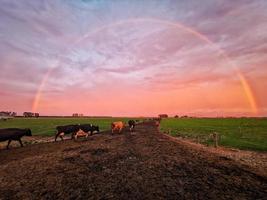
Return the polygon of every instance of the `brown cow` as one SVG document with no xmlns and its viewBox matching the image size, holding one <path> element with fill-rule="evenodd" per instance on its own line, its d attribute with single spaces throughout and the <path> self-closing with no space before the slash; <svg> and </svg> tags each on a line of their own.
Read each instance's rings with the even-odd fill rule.
<svg viewBox="0 0 267 200">
<path fill-rule="evenodd" d="M 112 135 L 116 129 L 117 130 L 119 131 L 119 134 L 122 130 L 124 126 L 123 122 L 121 121 L 117 121 L 119 122 L 115 122 L 111 123 Z"/>
</svg>

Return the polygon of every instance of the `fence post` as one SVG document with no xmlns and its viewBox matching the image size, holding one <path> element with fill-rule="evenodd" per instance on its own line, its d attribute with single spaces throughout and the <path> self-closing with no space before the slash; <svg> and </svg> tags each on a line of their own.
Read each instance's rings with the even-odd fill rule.
<svg viewBox="0 0 267 200">
<path fill-rule="evenodd" d="M 217 149 L 218 145 L 218 137 L 219 139 L 218 134 L 219 133 L 215 132 L 212 134 L 213 136 L 214 145 Z"/>
</svg>

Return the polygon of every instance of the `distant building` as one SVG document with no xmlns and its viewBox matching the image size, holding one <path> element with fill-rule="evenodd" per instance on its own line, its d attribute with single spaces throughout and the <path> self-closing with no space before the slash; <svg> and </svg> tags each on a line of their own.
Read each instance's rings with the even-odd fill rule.
<svg viewBox="0 0 267 200">
<path fill-rule="evenodd" d="M 3 111 L 1 111 L 0 114 L 0 116 L 5 117 L 11 116 L 11 112 Z"/>
<path fill-rule="evenodd" d="M 159 118 L 168 118 L 168 115 L 166 114 L 159 114 L 159 116 L 158 114 Z"/>
<path fill-rule="evenodd" d="M 5 111 L 1 111 L 0 114 L 0 119 L 2 120 L 3 119 L 4 120 L 11 119 L 16 116 L 16 113 L 14 112 Z"/>
</svg>

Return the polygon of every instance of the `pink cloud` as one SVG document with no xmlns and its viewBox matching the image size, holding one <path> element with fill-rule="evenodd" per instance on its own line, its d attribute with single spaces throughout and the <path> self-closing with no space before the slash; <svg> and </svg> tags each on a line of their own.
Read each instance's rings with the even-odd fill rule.
<svg viewBox="0 0 267 200">
<path fill-rule="evenodd" d="M 247 78 L 255 96 L 261 114 L 266 115 L 267 106 L 265 89 L 267 85 L 266 68 L 267 58 L 264 54 L 267 50 L 267 26 L 266 22 L 267 4 L 262 0 L 249 1 L 207 1 L 165 2 L 147 1 L 143 2 L 135 1 L 82 2 L 76 1 L 57 2 L 35 1 L 29 2 L 5 0 L 1 2 L 0 15 L 0 90 L 1 100 L 0 109 L 7 109 L 21 112 L 30 110 L 36 94 L 49 68 L 54 68 L 41 89 L 41 97 L 37 110 L 45 114 L 70 114 L 74 112 L 96 115 L 155 115 L 160 112 L 175 113 L 196 113 L 200 115 L 229 115 L 251 114 L 251 109 L 238 78 L 228 60 L 219 52 L 224 51 L 232 62 Z M 179 28 L 155 21 L 135 20 L 144 18 L 165 20 L 168 22 L 181 23 L 204 35 L 213 42 L 208 43 L 201 37 L 191 33 L 186 29 Z M 129 23 L 120 23 L 129 20 Z"/>
</svg>

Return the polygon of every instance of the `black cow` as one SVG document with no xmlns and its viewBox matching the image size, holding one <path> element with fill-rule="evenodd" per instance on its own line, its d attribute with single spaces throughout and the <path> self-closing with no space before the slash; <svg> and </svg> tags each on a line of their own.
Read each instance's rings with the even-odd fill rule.
<svg viewBox="0 0 267 200">
<path fill-rule="evenodd" d="M 128 123 L 130 130 L 130 131 L 134 130 L 136 124 L 134 120 L 129 120 Z"/>
<path fill-rule="evenodd" d="M 21 142 L 21 137 L 26 136 L 32 136 L 31 131 L 30 129 L 26 129 L 12 128 L 7 128 L 5 129 L 0 129 L 0 142 L 5 141 L 9 140 L 8 141 L 8 143 L 6 148 L 8 149 L 11 142 L 13 140 L 19 141 L 19 142 L 21 146 L 22 147 L 23 147 L 22 140 Z"/>
<path fill-rule="evenodd" d="M 55 142 L 56 141 L 58 136 L 60 136 L 60 137 L 63 142 L 63 135 L 66 134 L 72 134 L 72 139 L 74 135 L 74 134 L 78 132 L 80 128 L 79 125 L 66 125 L 62 126 L 58 126 L 56 127 L 57 131 L 55 138 Z"/>
<path fill-rule="evenodd" d="M 99 132 L 99 126 L 97 126 L 90 124 L 82 124 L 80 125 L 79 126 L 82 131 L 83 131 L 87 133 L 90 132 L 90 135 L 92 135 L 96 130 L 98 134 Z"/>
</svg>

